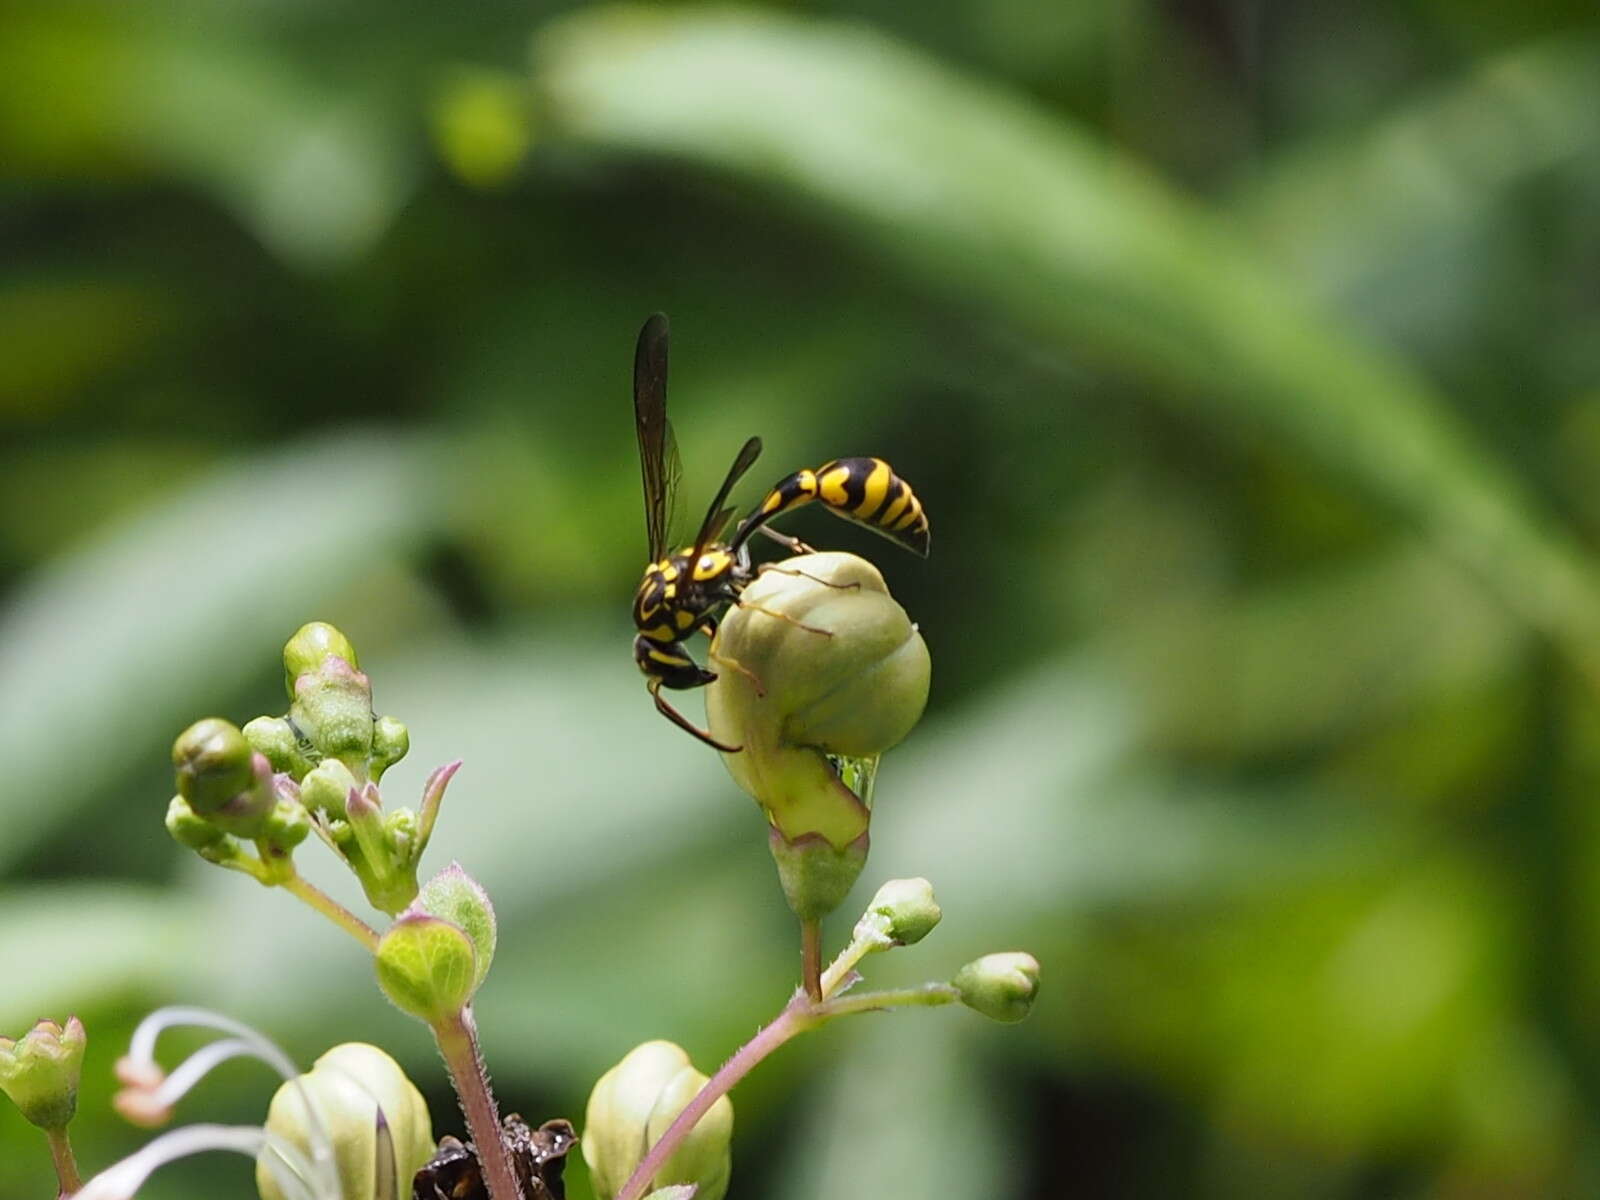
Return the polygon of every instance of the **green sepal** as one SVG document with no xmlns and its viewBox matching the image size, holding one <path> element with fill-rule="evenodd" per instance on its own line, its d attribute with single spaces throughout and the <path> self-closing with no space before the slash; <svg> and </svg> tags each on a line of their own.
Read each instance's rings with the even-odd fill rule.
<svg viewBox="0 0 1600 1200">
<path fill-rule="evenodd" d="M 434 1026 L 456 1019 L 472 998 L 477 974 L 473 942 L 466 932 L 452 922 L 420 912 L 409 912 L 398 919 L 380 938 L 374 959 L 379 986 L 392 1004 L 409 1014 Z"/>
<path fill-rule="evenodd" d="M 822 835 L 807 834 L 790 842 L 777 827 L 769 829 L 769 849 L 775 862 L 786 899 L 793 913 L 803 921 L 820 920 L 840 905 L 861 873 L 867 860 L 870 839 L 867 831 L 843 848 L 837 848 Z"/>
<path fill-rule="evenodd" d="M 472 941 L 475 954 L 474 992 L 481 985 L 493 960 L 497 939 L 497 927 L 495 913 L 488 894 L 458 863 L 453 862 L 422 885 L 411 910 L 444 919 L 462 929 Z"/>
</svg>

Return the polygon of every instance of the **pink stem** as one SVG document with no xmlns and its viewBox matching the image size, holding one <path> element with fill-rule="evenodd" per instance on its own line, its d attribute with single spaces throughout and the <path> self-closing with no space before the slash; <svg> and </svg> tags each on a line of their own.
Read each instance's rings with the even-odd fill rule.
<svg viewBox="0 0 1600 1200">
<path fill-rule="evenodd" d="M 728 1092 L 765 1058 L 791 1038 L 809 1027 L 810 1002 L 804 991 L 800 991 L 774 1020 L 762 1029 L 727 1061 L 696 1095 L 648 1152 L 616 1196 L 614 1200 L 639 1200 L 649 1188 L 653 1177 L 715 1102 Z"/>
</svg>

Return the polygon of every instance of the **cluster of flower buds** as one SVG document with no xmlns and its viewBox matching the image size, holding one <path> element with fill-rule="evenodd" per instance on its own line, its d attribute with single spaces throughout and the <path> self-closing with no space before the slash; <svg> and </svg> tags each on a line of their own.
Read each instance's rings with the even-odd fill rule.
<svg viewBox="0 0 1600 1200">
<path fill-rule="evenodd" d="M 903 739 L 920 719 L 927 699 L 931 667 L 926 644 L 873 565 L 855 555 L 833 552 L 802 555 L 763 570 L 724 619 L 712 645 L 711 663 L 718 676 L 707 694 L 708 725 L 714 738 L 743 749 L 722 757 L 734 780 L 762 807 L 770 825 L 770 845 L 790 907 L 803 920 L 817 920 L 838 906 L 864 867 L 868 851 L 872 785 L 880 754 Z"/>
<path fill-rule="evenodd" d="M 304 625 L 286 644 L 283 661 L 290 706 L 286 715 L 257 717 L 240 729 L 222 718 L 205 718 L 182 733 L 173 748 L 179 793 L 170 804 L 166 825 L 175 838 L 212 862 L 249 873 L 268 885 L 282 883 L 293 875 L 291 852 L 313 830 L 346 861 L 374 907 L 391 915 L 402 911 L 418 895 L 417 864 L 430 836 L 437 809 L 456 764 L 439 769 L 428 781 L 420 810 L 384 809 L 378 785 L 385 770 L 404 756 L 410 746 L 406 727 L 393 717 L 374 715 L 371 682 L 360 670 L 355 650 L 343 633 L 324 622 Z"/>
<path fill-rule="evenodd" d="M 648 1151 L 707 1083 L 707 1077 L 694 1068 L 685 1050 L 670 1041 L 658 1040 L 640 1044 L 600 1078 L 589 1098 L 581 1147 L 599 1200 L 612 1200 L 635 1171 Z M 716 1101 L 650 1180 L 650 1186 L 663 1190 L 693 1184 L 696 1200 L 722 1200 L 727 1191 L 731 1173 L 732 1103 L 725 1095 Z"/>
</svg>

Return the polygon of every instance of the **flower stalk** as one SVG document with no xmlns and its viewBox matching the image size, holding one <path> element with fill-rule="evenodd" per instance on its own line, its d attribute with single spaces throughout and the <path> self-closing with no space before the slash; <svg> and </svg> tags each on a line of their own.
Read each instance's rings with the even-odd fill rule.
<svg viewBox="0 0 1600 1200">
<path fill-rule="evenodd" d="M 524 1200 L 501 1135 L 501 1121 L 479 1049 L 471 1008 L 465 1008 L 456 1016 L 432 1024 L 432 1030 L 455 1089 L 482 1168 L 484 1181 L 493 1200 Z"/>
</svg>

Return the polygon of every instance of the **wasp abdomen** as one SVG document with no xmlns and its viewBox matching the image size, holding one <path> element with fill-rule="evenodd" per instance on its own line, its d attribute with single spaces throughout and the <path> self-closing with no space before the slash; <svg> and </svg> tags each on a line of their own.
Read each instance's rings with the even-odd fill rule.
<svg viewBox="0 0 1600 1200">
<path fill-rule="evenodd" d="M 921 504 L 911 488 L 884 460 L 871 457 L 834 459 L 815 470 L 801 469 L 778 483 L 742 527 L 735 543 L 742 543 L 755 529 L 781 514 L 817 499 L 839 515 L 866 525 L 925 558 L 929 552 L 931 530 Z"/>
</svg>

